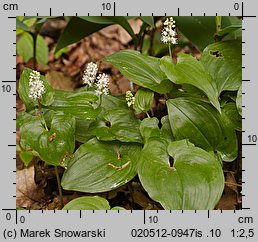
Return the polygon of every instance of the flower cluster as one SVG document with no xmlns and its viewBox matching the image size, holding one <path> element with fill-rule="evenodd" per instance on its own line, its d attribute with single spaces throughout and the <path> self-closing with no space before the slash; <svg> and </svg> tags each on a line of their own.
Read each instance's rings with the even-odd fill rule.
<svg viewBox="0 0 258 242">
<path fill-rule="evenodd" d="M 30 73 L 29 80 L 29 95 L 28 95 L 30 99 L 35 100 L 41 99 L 43 94 L 45 93 L 45 88 L 42 80 L 40 80 L 40 73 L 38 71 L 34 71 L 34 70 Z"/>
<path fill-rule="evenodd" d="M 95 84 L 96 88 L 95 94 L 96 93 L 97 95 L 101 95 L 103 94 L 107 95 L 109 91 L 109 79 L 108 75 L 104 73 L 97 75 L 98 68 L 96 64 L 92 62 L 90 62 L 87 66 L 83 76 L 82 78 L 83 82 L 83 84 L 85 84 L 91 87 Z"/>
<path fill-rule="evenodd" d="M 161 32 L 161 42 L 163 42 L 165 44 L 177 44 L 177 35 L 175 21 L 174 22 L 173 17 L 169 17 L 171 18 L 167 18 L 164 23 L 163 22 L 164 27 Z"/>
<path fill-rule="evenodd" d="M 97 86 L 96 93 L 97 95 L 101 95 L 103 94 L 107 95 L 109 90 L 109 79 L 107 75 L 108 74 L 103 73 L 101 74 L 99 74 L 96 81 L 96 88 Z"/>
<path fill-rule="evenodd" d="M 133 105 L 134 105 L 135 101 L 135 98 L 130 90 L 129 89 L 126 93 L 126 100 L 128 107 L 129 107 Z"/>
<path fill-rule="evenodd" d="M 96 78 L 97 73 L 98 69 L 97 65 L 95 63 L 91 62 L 89 63 L 88 63 L 85 72 L 84 70 L 84 74 L 82 78 L 83 82 L 83 84 L 85 84 L 89 86 L 90 87 L 92 86 Z"/>
</svg>

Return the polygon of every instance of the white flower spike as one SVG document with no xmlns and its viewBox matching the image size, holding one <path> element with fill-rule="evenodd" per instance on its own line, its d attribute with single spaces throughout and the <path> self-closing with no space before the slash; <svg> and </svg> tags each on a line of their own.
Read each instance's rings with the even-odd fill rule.
<svg viewBox="0 0 258 242">
<path fill-rule="evenodd" d="M 171 18 L 167 18 L 164 23 L 163 22 L 164 27 L 161 32 L 161 42 L 165 44 L 177 44 L 177 35 L 175 21 L 174 22 L 173 17 L 169 17 Z"/>
<path fill-rule="evenodd" d="M 129 89 L 126 93 L 126 98 L 125 96 L 128 107 L 132 106 L 132 104 L 133 106 L 135 102 L 135 98 L 130 90 Z"/>
<path fill-rule="evenodd" d="M 34 100 L 38 100 L 42 98 L 42 96 L 45 92 L 45 88 L 42 80 L 40 80 L 40 73 L 37 71 L 33 70 L 30 74 L 29 79 L 29 95 L 28 95 L 30 99 Z"/>
<path fill-rule="evenodd" d="M 96 84 L 95 84 L 97 89 L 96 89 L 95 93 L 98 95 L 103 95 L 101 94 L 108 95 L 109 91 L 109 78 L 107 74 L 103 73 L 101 74 L 99 74 L 96 80 Z"/>
<path fill-rule="evenodd" d="M 86 69 L 85 69 L 83 77 L 82 76 L 83 84 L 89 85 L 87 86 L 91 87 L 96 79 L 96 75 L 98 70 L 97 64 L 96 64 L 92 62 L 90 62 L 89 64 L 88 62 Z"/>
</svg>

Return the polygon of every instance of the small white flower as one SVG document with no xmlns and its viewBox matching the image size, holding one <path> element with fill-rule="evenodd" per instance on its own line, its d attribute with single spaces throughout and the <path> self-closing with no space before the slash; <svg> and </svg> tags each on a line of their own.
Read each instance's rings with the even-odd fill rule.
<svg viewBox="0 0 258 242">
<path fill-rule="evenodd" d="M 126 98 L 125 96 L 128 107 L 132 106 L 132 104 L 133 106 L 135 102 L 135 98 L 130 90 L 129 89 L 126 93 Z"/>
<path fill-rule="evenodd" d="M 95 93 L 98 95 L 102 95 L 103 94 L 108 95 L 109 91 L 109 78 L 107 74 L 103 73 L 101 74 L 99 74 L 96 80 L 96 89 Z"/>
<path fill-rule="evenodd" d="M 163 42 L 165 44 L 177 44 L 177 35 L 175 21 L 174 22 L 173 17 L 169 17 L 171 18 L 167 18 L 164 23 L 163 22 L 164 27 L 161 32 L 161 42 Z"/>
<path fill-rule="evenodd" d="M 83 84 L 89 85 L 87 86 L 91 87 L 92 86 L 96 78 L 96 73 L 97 75 L 98 68 L 96 64 L 92 62 L 90 62 L 89 64 L 88 62 L 86 69 L 85 69 L 83 77 L 82 76 Z"/>
<path fill-rule="evenodd" d="M 29 91 L 29 95 L 28 95 L 30 99 L 34 100 L 41 99 L 43 94 L 45 93 L 45 88 L 42 80 L 40 80 L 40 73 L 38 71 L 34 71 L 34 70 L 30 73 L 29 80 L 29 87 L 30 87 Z"/>
</svg>

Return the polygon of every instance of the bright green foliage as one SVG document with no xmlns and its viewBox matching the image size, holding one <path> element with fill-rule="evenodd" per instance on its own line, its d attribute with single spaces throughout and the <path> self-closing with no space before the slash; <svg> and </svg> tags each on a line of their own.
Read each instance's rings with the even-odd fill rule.
<svg viewBox="0 0 258 242">
<path fill-rule="evenodd" d="M 135 96 L 135 101 L 134 108 L 137 113 L 144 112 L 148 112 L 150 110 L 154 100 L 154 92 L 153 92 L 150 90 L 143 88 L 142 88 L 138 90 Z"/>
<path fill-rule="evenodd" d="M 163 207 L 164 209 L 179 210 L 213 209 L 217 203 L 221 196 L 224 188 L 224 177 L 221 165 L 213 155 L 201 149 L 196 147 L 187 140 L 176 141 L 169 144 L 165 141 L 161 139 L 153 138 L 146 143 L 141 154 L 140 162 L 138 172 L 140 180 L 144 188 L 152 199 L 159 202 Z M 173 156 L 173 165 L 169 163 Z"/>
<path fill-rule="evenodd" d="M 20 143 L 23 148 L 27 150 L 35 150 L 39 155 L 42 160 L 49 164 L 57 166 L 60 165 L 65 166 L 68 158 L 72 155 L 74 150 L 75 144 L 74 131 L 75 133 L 75 120 L 72 116 L 59 114 L 53 115 L 50 126 L 46 129 L 44 122 L 40 117 L 30 115 L 25 113 L 20 119 L 20 133 L 21 139 Z"/>
<path fill-rule="evenodd" d="M 236 158 L 238 153 L 237 138 L 234 130 L 232 126 L 230 121 L 228 122 L 225 116 L 220 114 L 208 103 L 204 101 L 194 98 L 187 97 L 189 98 L 181 98 L 171 99 L 167 101 L 168 112 L 171 128 L 176 140 L 188 139 L 197 146 L 209 151 L 213 150 L 213 151 L 221 153 L 224 160 L 228 161 L 232 161 Z"/>
<path fill-rule="evenodd" d="M 115 53 L 104 58 L 104 60 L 119 69 L 121 73 L 131 81 L 136 84 L 149 89 L 156 92 L 161 93 L 168 93 L 172 89 L 172 85 L 165 75 L 161 70 L 159 66 L 159 59 L 149 56 L 145 56 L 140 53 L 136 51 L 130 50 L 122 50 L 122 51 Z"/>
<path fill-rule="evenodd" d="M 25 166 L 28 166 L 31 161 L 32 161 L 33 157 L 34 157 L 32 152 L 28 151 L 21 151 L 19 154 L 19 155 Z"/>
<path fill-rule="evenodd" d="M 241 42 L 237 40 L 233 40 L 231 41 L 217 42 L 206 47 L 201 57 L 201 62 L 207 71 L 212 77 L 216 82 L 217 88 L 219 95 L 223 91 L 227 90 L 234 91 L 238 90 L 242 82 L 242 49 Z"/>
<path fill-rule="evenodd" d="M 176 66 L 174 65 L 169 57 L 163 57 L 161 60 L 161 68 L 170 80 L 176 84 L 188 84 L 192 85 L 204 92 L 214 107 L 220 112 L 220 105 L 218 99 L 219 95 L 214 81 L 211 77 L 205 70 L 203 66 L 197 59 L 192 56 L 188 54 L 178 54 L 178 58 Z"/>
<path fill-rule="evenodd" d="M 101 109 L 99 107 L 98 97 L 92 92 L 88 92 L 84 89 L 79 89 L 75 91 L 55 90 L 54 93 L 54 97 L 55 97 L 54 101 L 51 106 L 47 107 L 49 109 L 62 112 L 66 114 L 70 114 L 75 117 L 79 119 L 86 119 L 91 120 L 97 117 Z"/>
<path fill-rule="evenodd" d="M 80 146 L 78 150 L 75 152 L 74 157 L 68 164 L 67 170 L 65 172 L 62 179 L 62 186 L 64 189 L 71 190 L 94 193 L 99 192 L 103 192 L 113 190 L 125 184 L 133 178 L 137 173 L 137 165 L 141 149 L 141 146 L 135 144 L 115 142 L 101 142 L 94 138 L 86 143 Z"/>
<path fill-rule="evenodd" d="M 46 42 L 41 35 L 39 35 L 37 36 L 36 45 L 36 58 L 37 62 L 43 66 L 44 67 L 45 67 L 48 61 L 48 46 Z"/>
<path fill-rule="evenodd" d="M 99 119 L 95 122 L 91 124 L 90 129 L 91 133 L 96 136 L 100 140 L 105 141 L 109 141 L 118 140 L 122 142 L 133 142 L 142 143 L 142 139 L 139 130 L 140 121 L 136 118 L 134 113 L 127 109 L 112 109 L 103 113 Z"/>
<path fill-rule="evenodd" d="M 215 17 L 175 17 L 179 39 L 180 49 L 184 44 L 185 37 L 202 52 L 195 58 L 191 54 L 175 53 L 169 57 L 162 54 L 172 52 L 164 49 L 169 46 L 159 44 L 160 35 L 155 28 L 158 22 L 152 17 L 140 17 L 142 25 L 138 33 L 134 33 L 128 21 L 129 17 L 116 16 L 94 17 L 71 17 L 58 42 L 55 52 L 109 25 L 119 24 L 129 33 L 134 43 L 134 50 L 123 50 L 107 56 L 103 60 L 114 66 L 130 81 L 135 84 L 130 87 L 136 93 L 133 101 L 128 104 L 125 96 L 116 97 L 111 95 L 97 96 L 91 87 L 86 86 L 72 91 L 54 90 L 44 76 L 39 76 L 45 88 L 44 94 L 34 101 L 29 98 L 30 89 L 29 80 L 31 69 L 25 68 L 20 77 L 18 93 L 27 110 L 18 116 L 17 125 L 20 130 L 19 154 L 25 165 L 29 165 L 35 155 L 50 165 L 65 167 L 61 183 L 62 189 L 90 193 L 108 192 L 125 185 L 138 175 L 143 188 L 154 201 L 159 202 L 164 209 L 183 210 L 214 209 L 222 194 L 224 187 L 223 165 L 227 162 L 236 161 L 241 154 L 240 147 L 241 142 L 238 138 L 242 129 L 241 40 L 241 23 L 237 18 L 222 17 L 222 28 L 216 28 L 220 18 L 215 22 Z M 17 51 L 27 62 L 35 53 L 33 47 L 33 35 L 36 40 L 36 60 L 43 66 L 48 62 L 47 46 L 42 37 L 34 34 L 38 33 L 46 18 L 34 19 L 30 17 L 20 18 L 16 20 L 21 35 L 17 44 Z M 111 209 L 108 201 L 101 197 L 93 196 L 87 196 L 73 199 L 63 209 L 83 210 L 88 209 Z M 160 58 L 152 57 L 153 53 L 158 53 Z M 125 209 L 121 207 L 114 207 L 113 210 Z M 111 75 L 110 82 L 117 80 Z M 148 39 L 148 45 L 144 46 Z"/>
<path fill-rule="evenodd" d="M 101 197 L 97 196 L 86 196 L 78 198 L 77 198 L 71 201 L 64 206 L 63 210 L 111 210 L 125 210 L 124 208 L 116 206 L 111 209 L 109 204 L 107 200 Z"/>
<path fill-rule="evenodd" d="M 29 33 L 25 32 L 26 33 L 23 33 L 17 43 L 17 53 L 21 56 L 22 56 L 25 62 L 26 62 L 31 58 L 33 57 L 33 38 Z"/>
<path fill-rule="evenodd" d="M 110 208 L 109 204 L 107 200 L 101 197 L 97 196 L 89 197 L 91 196 L 83 196 L 85 197 L 81 197 L 74 199 L 64 206 L 63 210 L 109 210 Z"/>
</svg>

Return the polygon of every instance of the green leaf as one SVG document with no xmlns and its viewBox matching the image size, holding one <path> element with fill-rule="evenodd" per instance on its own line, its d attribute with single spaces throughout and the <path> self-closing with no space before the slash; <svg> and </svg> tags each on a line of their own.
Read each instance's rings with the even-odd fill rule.
<svg viewBox="0 0 258 242">
<path fill-rule="evenodd" d="M 94 122 L 91 120 L 85 119 L 87 120 L 80 119 L 76 119 L 75 137 L 76 140 L 82 143 L 85 143 L 94 137 L 91 133 L 89 129 L 90 125 Z"/>
<path fill-rule="evenodd" d="M 186 140 L 176 141 L 171 143 L 167 147 L 167 142 L 159 139 L 152 139 L 147 142 L 142 151 L 138 171 L 139 177 L 142 185 L 152 199 L 160 203 L 164 209 L 171 210 L 199 210 L 214 209 L 222 194 L 224 187 L 224 177 L 222 167 L 214 156 L 207 152 L 195 146 Z M 169 164 L 172 156 L 174 159 L 172 167 Z"/>
<path fill-rule="evenodd" d="M 108 62 L 114 66 L 127 78 L 136 84 L 162 94 L 167 93 L 172 89 L 172 85 L 161 70 L 159 66 L 159 59 L 154 57 L 145 56 L 140 53 L 136 51 L 130 50 L 122 50 L 122 51 L 112 54 L 104 58 L 104 61 Z"/>
<path fill-rule="evenodd" d="M 106 141 L 118 140 L 122 142 L 132 142 L 143 143 L 142 138 L 139 130 L 140 122 L 135 116 L 135 115 L 131 110 L 125 109 L 112 109 L 103 113 L 103 115 L 95 122 L 90 126 L 91 133 L 96 136 L 99 140 Z"/>
<path fill-rule="evenodd" d="M 20 77 L 18 90 L 19 96 L 23 102 L 26 108 L 27 113 L 29 111 L 38 105 L 38 102 L 36 101 L 32 101 L 29 97 L 29 77 L 32 70 L 28 68 L 25 68 L 22 73 Z M 54 100 L 53 95 L 53 89 L 48 82 L 46 78 L 42 75 L 40 77 L 41 81 L 42 80 L 46 90 L 42 97 L 41 103 L 46 106 L 51 104 Z"/>
<path fill-rule="evenodd" d="M 171 64 L 171 59 L 168 57 L 163 57 L 161 60 L 161 68 L 167 76 L 173 83 L 178 84 L 188 84 L 192 85 L 204 92 L 214 107 L 220 112 L 220 104 L 218 100 L 219 95 L 215 83 L 209 74 L 205 70 L 202 64 L 189 54 L 179 53 L 177 63 L 175 66 L 172 62 Z"/>
<path fill-rule="evenodd" d="M 57 166 L 59 165 L 66 166 L 67 161 L 72 155 L 74 151 L 75 145 L 75 139 L 74 135 L 75 131 L 75 119 L 68 115 L 57 114 L 52 118 L 50 129 L 41 134 L 38 138 L 38 142 L 35 149 L 39 154 L 41 159 L 45 161 L 46 163 Z"/>
<path fill-rule="evenodd" d="M 136 92 L 135 99 L 134 108 L 137 113 L 143 112 L 147 112 L 151 109 L 154 99 L 154 92 L 148 89 L 142 88 L 141 88 Z"/>
<path fill-rule="evenodd" d="M 236 101 L 237 109 L 240 115 L 242 116 L 242 84 L 239 88 L 238 92 L 237 93 L 237 97 Z"/>
<path fill-rule="evenodd" d="M 223 91 L 227 90 L 232 91 L 238 90 L 242 82 L 242 46 L 241 41 L 237 40 L 232 40 L 230 41 L 218 42 L 210 45 L 205 48 L 201 57 L 201 62 L 206 70 L 212 77 L 216 82 L 217 87 L 219 94 Z"/>
<path fill-rule="evenodd" d="M 24 32 L 18 40 L 17 43 L 17 53 L 22 57 L 25 62 L 28 62 L 29 59 L 33 57 L 33 38 L 30 33 Z"/>
<path fill-rule="evenodd" d="M 109 204 L 107 200 L 101 197 L 97 196 L 89 197 L 91 196 L 83 196 L 85 197 L 81 197 L 74 199 L 65 205 L 62 210 L 109 210 L 110 208 Z"/>
<path fill-rule="evenodd" d="M 133 30 L 126 17 L 122 16 L 102 16 L 100 17 L 96 16 L 92 17 L 94 16 L 87 17 L 89 16 L 85 16 L 80 18 L 90 22 L 101 24 L 118 24 L 124 28 L 132 38 L 133 39 L 137 38 L 136 37 Z"/>
<path fill-rule="evenodd" d="M 139 17 L 141 20 L 152 27 L 155 27 L 154 20 L 155 19 L 151 16 L 143 16 Z"/>
<path fill-rule="evenodd" d="M 86 21 L 78 17 L 73 17 L 69 22 L 60 37 L 59 37 L 55 51 L 56 52 L 65 47 L 71 44 L 79 41 L 85 37 L 88 36 L 93 33 L 96 32 L 105 27 L 109 25 L 105 24 L 98 24 L 91 22 Z"/>
<path fill-rule="evenodd" d="M 46 131 L 43 125 L 42 120 L 39 116 L 33 116 L 29 114 L 24 112 L 19 116 L 17 120 L 18 124 L 20 127 L 20 145 L 26 150 L 31 150 L 35 149 L 38 143 L 38 138 L 42 133 Z"/>
<path fill-rule="evenodd" d="M 174 19 L 175 19 L 177 28 L 182 32 L 184 36 L 190 40 L 195 47 L 201 51 L 208 45 L 214 42 L 214 35 L 216 31 L 215 18 L 216 17 L 210 17 L 204 16 L 206 17 L 198 16 L 187 16 L 179 17 L 175 16 Z"/>
<path fill-rule="evenodd" d="M 145 143 L 149 138 L 156 137 L 160 137 L 160 130 L 158 126 L 159 122 L 159 120 L 155 117 L 151 118 L 146 118 L 141 121 L 140 127 L 140 131 Z"/>
<path fill-rule="evenodd" d="M 85 16 L 83 17 L 73 17 L 69 22 L 59 39 L 57 45 L 55 52 L 73 43 L 77 42 L 93 33 L 98 31 L 105 27 L 106 27 L 112 24 L 118 24 L 122 26 L 129 34 L 134 40 L 136 37 L 134 33 L 132 28 L 125 17 L 121 16 L 100 16 L 102 17 L 94 16 Z"/>
<path fill-rule="evenodd" d="M 127 210 L 125 208 L 117 206 L 116 206 L 111 209 L 112 210 Z"/>
<path fill-rule="evenodd" d="M 36 46 L 36 59 L 38 63 L 39 64 L 43 66 L 41 67 L 45 67 L 48 62 L 48 46 L 47 44 L 41 35 L 37 35 Z"/>
<path fill-rule="evenodd" d="M 169 119 L 167 114 L 166 116 L 162 117 L 161 122 L 162 126 L 160 130 L 160 137 L 168 141 L 169 142 L 173 141 L 175 140 L 171 129 Z"/>
<path fill-rule="evenodd" d="M 227 103 L 222 107 L 222 111 L 230 120 L 232 124 L 232 127 L 236 130 L 241 131 L 242 129 L 242 118 L 239 114 L 236 105 L 236 103 L 232 102 L 228 103 Z"/>
<path fill-rule="evenodd" d="M 17 18 L 16 19 L 16 28 L 19 29 L 23 30 L 24 31 L 30 31 L 30 28 L 24 23 Z"/>
<path fill-rule="evenodd" d="M 194 98 L 186 98 L 181 98 L 171 99 L 167 101 L 168 114 L 171 128 L 174 136 L 176 140 L 188 139 L 197 146 L 202 148 L 208 151 L 220 152 L 222 157 L 227 161 L 233 161 L 237 156 L 238 147 L 237 146 L 237 138 L 234 130 L 230 124 L 225 118 L 224 115 L 220 114 L 208 103 L 204 101 Z"/>
<path fill-rule="evenodd" d="M 75 117 L 79 119 L 88 119 L 88 120 L 96 118 L 101 110 L 100 110 L 98 102 L 98 96 L 91 92 L 89 92 L 82 88 L 74 91 L 60 90 L 55 90 L 54 93 L 54 101 L 51 106 L 47 107 L 48 109 L 65 113 L 66 114 L 70 114 Z"/>
<path fill-rule="evenodd" d="M 231 25 L 226 27 L 222 29 L 218 32 L 218 36 L 223 37 L 224 37 L 229 34 L 238 30 L 242 28 L 242 25 L 240 24 L 234 24 L 236 25 Z"/>
<path fill-rule="evenodd" d="M 33 158 L 34 157 L 32 152 L 28 151 L 21 151 L 19 154 L 20 157 L 26 167 L 27 167 L 32 160 Z"/>
<path fill-rule="evenodd" d="M 101 142 L 96 139 L 92 139 L 79 147 L 79 148 L 75 153 L 74 157 L 68 164 L 68 166 L 62 178 L 62 187 L 67 190 L 72 190 L 92 193 L 109 191 L 117 188 L 125 184 L 135 176 L 137 172 L 137 164 L 142 146 L 135 144 L 125 144 L 117 142 Z"/>
</svg>

